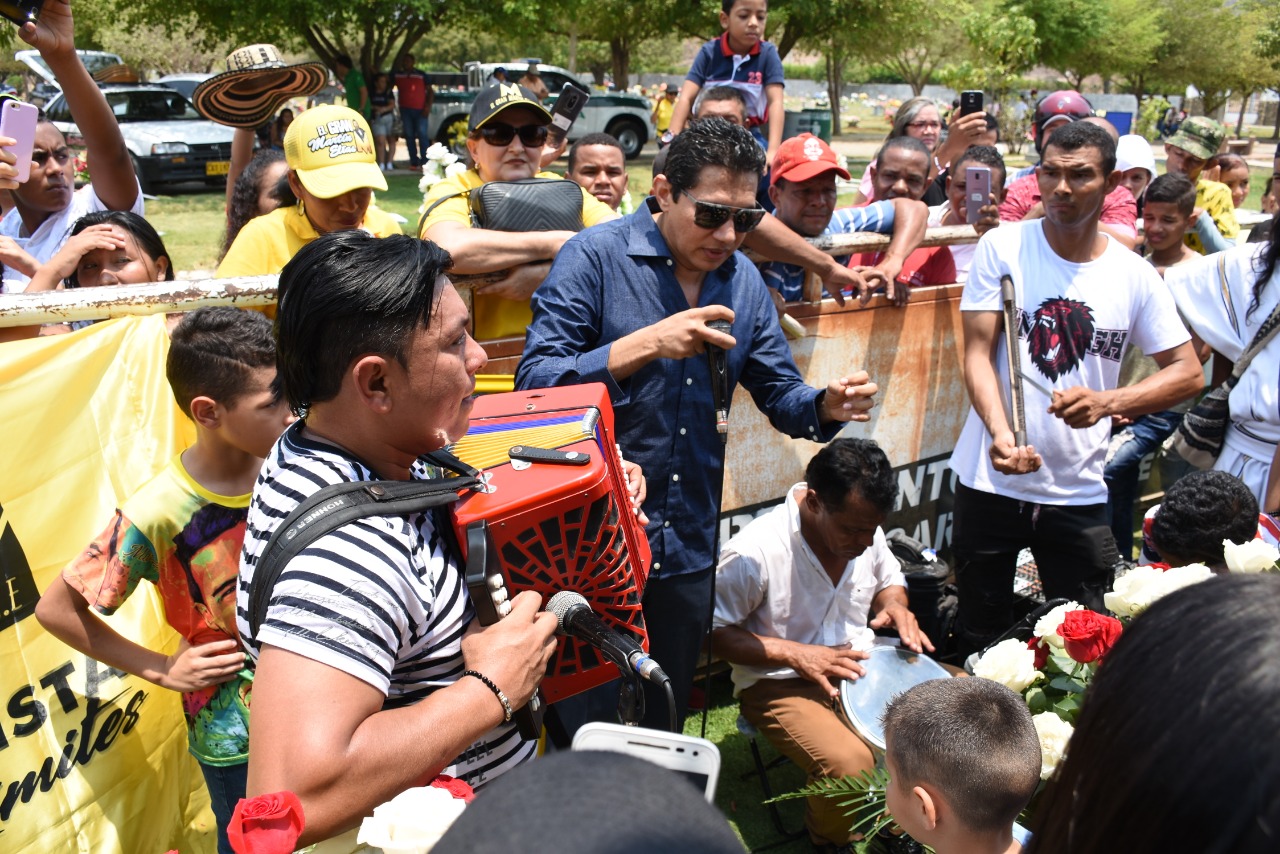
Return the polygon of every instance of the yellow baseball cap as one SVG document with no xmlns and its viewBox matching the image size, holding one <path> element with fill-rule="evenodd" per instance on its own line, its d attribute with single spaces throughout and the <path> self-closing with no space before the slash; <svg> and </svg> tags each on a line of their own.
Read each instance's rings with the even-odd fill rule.
<svg viewBox="0 0 1280 854">
<path fill-rule="evenodd" d="M 336 105 L 322 105 L 303 112 L 290 124 L 283 142 L 287 166 L 297 172 L 299 179 L 308 192 L 320 198 L 332 198 L 356 189 L 369 188 L 386 191 L 388 187 L 382 170 L 378 167 L 371 128 L 361 115 L 348 107 Z"/>
</svg>

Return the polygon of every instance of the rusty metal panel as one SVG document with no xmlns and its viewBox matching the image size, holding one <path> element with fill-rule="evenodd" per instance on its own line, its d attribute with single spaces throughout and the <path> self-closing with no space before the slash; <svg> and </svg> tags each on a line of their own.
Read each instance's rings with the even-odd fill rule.
<svg viewBox="0 0 1280 854">
<path fill-rule="evenodd" d="M 850 304 L 841 309 L 828 300 L 816 313 L 800 318 L 807 335 L 791 343 L 798 367 L 807 383 L 820 388 L 848 373 L 865 368 L 880 388 L 870 423 L 848 425 L 841 435 L 872 438 L 882 446 L 895 468 L 950 453 L 969 409 L 961 371 L 959 285 L 918 291 L 906 307 L 898 308 L 879 297 L 864 309 Z M 807 440 L 790 439 L 778 433 L 755 407 L 745 390 L 737 389 L 731 414 L 723 511 L 729 513 L 738 509 L 776 501 L 791 484 L 803 479 L 804 466 L 819 446 Z"/>
</svg>

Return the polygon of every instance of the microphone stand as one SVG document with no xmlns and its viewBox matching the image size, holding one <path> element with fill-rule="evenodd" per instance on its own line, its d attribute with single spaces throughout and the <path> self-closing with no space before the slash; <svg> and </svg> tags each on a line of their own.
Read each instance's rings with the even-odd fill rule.
<svg viewBox="0 0 1280 854">
<path fill-rule="evenodd" d="M 720 547 L 720 514 L 723 500 L 724 470 L 727 461 L 722 461 L 721 471 L 713 517 L 714 531 L 711 568 L 711 581 L 707 615 L 706 637 L 704 643 L 706 662 L 704 670 L 704 700 L 701 724 L 701 735 L 705 739 L 712 692 L 712 663 L 711 642 L 716 598 L 715 593 L 715 577 Z M 713 401 L 716 411 L 716 427 L 723 444 L 727 444 L 728 432 L 728 419 L 731 391 L 725 349 L 708 343 L 706 347 L 709 365 Z M 709 327 L 725 334 L 730 334 L 731 325 L 729 321 L 718 319 L 707 322 Z"/>
<path fill-rule="evenodd" d="M 628 668 L 622 671 L 622 680 L 620 685 L 617 711 L 619 722 L 627 726 L 639 726 L 642 722 L 645 711 L 645 700 L 642 682 L 634 670 Z"/>
</svg>

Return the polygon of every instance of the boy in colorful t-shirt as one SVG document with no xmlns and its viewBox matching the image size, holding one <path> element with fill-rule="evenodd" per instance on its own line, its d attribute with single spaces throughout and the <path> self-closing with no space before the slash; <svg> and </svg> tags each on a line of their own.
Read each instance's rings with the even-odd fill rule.
<svg viewBox="0 0 1280 854">
<path fill-rule="evenodd" d="M 770 166 L 782 141 L 785 116 L 783 99 L 784 79 L 783 67 L 776 47 L 763 39 L 767 13 L 767 0 L 722 0 L 720 23 L 725 32 L 720 37 L 705 44 L 699 52 L 682 86 L 670 123 L 670 134 L 677 135 L 684 129 L 699 93 L 704 87 L 731 86 L 742 91 L 747 105 L 747 126 L 766 149 L 767 162 Z M 768 129 L 763 136 L 760 128 L 765 124 Z"/>
<path fill-rule="evenodd" d="M 236 630 L 236 589 L 249 500 L 264 457 L 292 418 L 278 390 L 271 322 L 258 312 L 223 307 L 200 309 L 185 316 L 173 331 L 166 373 L 178 404 L 195 424 L 197 440 L 119 508 L 111 522 L 45 591 L 37 607 L 36 618 L 50 632 L 85 655 L 182 694 L 189 732 L 189 750 L 201 765 L 218 823 L 219 854 L 232 854 L 225 830 L 234 807 L 245 794 L 248 742 L 248 704 L 251 681 Z M 144 579 L 158 587 L 167 622 L 183 637 L 177 650 L 168 656 L 130 641 L 97 616 L 113 614 Z"/>
</svg>

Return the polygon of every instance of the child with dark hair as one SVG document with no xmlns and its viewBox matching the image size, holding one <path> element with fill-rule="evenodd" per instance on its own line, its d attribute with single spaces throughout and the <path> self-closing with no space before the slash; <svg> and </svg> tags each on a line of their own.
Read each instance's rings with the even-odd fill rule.
<svg viewBox="0 0 1280 854">
<path fill-rule="evenodd" d="M 224 306 L 191 311 L 173 330 L 166 372 L 177 403 L 195 425 L 196 441 L 120 507 L 105 529 L 41 596 L 35 615 L 46 630 L 80 652 L 168 689 L 182 692 L 190 752 L 198 760 L 208 786 L 219 834 L 218 854 L 232 854 L 225 829 L 236 804 L 245 794 L 248 744 L 248 696 L 251 683 L 243 674 L 245 659 L 236 628 L 236 585 L 250 496 L 264 458 L 291 418 L 278 390 L 271 322 L 259 313 Z M 144 579 L 158 588 L 167 621 L 182 637 L 172 654 L 144 648 L 119 634 L 99 617 L 113 614 Z"/>
<path fill-rule="evenodd" d="M 1199 471 L 1189 474 L 1173 484 L 1165 493 L 1163 500 L 1148 511 L 1143 519 L 1143 539 L 1140 564 L 1164 563 L 1175 566 L 1201 562 L 1216 572 L 1225 572 L 1224 539 L 1239 545 L 1258 538 L 1274 545 L 1280 545 L 1280 526 L 1270 516 L 1260 513 L 1257 499 L 1245 483 L 1228 473 L 1217 471 Z"/>
<path fill-rule="evenodd" d="M 719 18 L 724 34 L 704 44 L 697 55 L 683 84 L 672 115 L 669 132 L 674 136 L 683 132 L 690 117 L 690 111 L 703 87 L 731 86 L 741 91 L 747 106 L 747 126 L 764 149 L 770 165 L 782 141 L 784 125 L 784 69 L 776 47 L 764 39 L 768 10 L 768 0 L 723 0 Z"/>
<path fill-rule="evenodd" d="M 1187 400 L 1165 410 L 1144 415 L 1123 424 L 1113 436 L 1109 446 L 1104 470 L 1112 532 L 1123 559 L 1130 560 L 1133 556 L 1134 505 L 1137 495 L 1139 469 L 1143 460 L 1158 449 L 1177 429 L 1194 400 Z M 1184 175 L 1169 172 L 1154 179 L 1144 193 L 1144 226 L 1148 260 L 1159 272 L 1201 257 L 1185 245 L 1183 238 L 1191 227 L 1196 195 L 1196 185 Z M 1134 386 L 1159 370 L 1155 360 L 1130 346 L 1122 357 L 1119 383 L 1121 387 Z M 1174 477 L 1190 469 L 1180 460 L 1166 458 Z"/>
<path fill-rule="evenodd" d="M 276 189 L 283 182 L 287 189 L 288 166 L 282 149 L 272 148 L 262 148 L 256 153 L 236 179 L 229 197 L 227 212 L 227 229 L 219 255 L 219 261 L 224 256 L 245 224 L 255 217 L 268 213 L 285 204 L 277 196 Z"/>
<path fill-rule="evenodd" d="M 1006 165 L 996 146 L 976 145 L 967 149 L 953 161 L 945 176 L 946 202 L 929 207 L 928 227 L 965 225 L 968 221 L 968 206 L 975 203 L 981 210 L 981 215 L 973 225 L 979 236 L 1000 225 L 998 206 L 1003 202 Z M 955 279 L 959 284 L 966 281 L 976 244 L 950 246 L 949 250 L 954 264 Z M 968 183 L 968 167 L 987 168 L 990 178 L 990 192 L 986 198 L 980 201 L 973 199 Z"/>
<path fill-rule="evenodd" d="M 1175 173 L 1166 173 L 1153 180 L 1146 190 L 1143 219 L 1148 258 L 1159 270 L 1197 258 L 1199 254 L 1184 245 L 1183 238 L 1192 225 L 1196 195 L 1196 185 L 1185 176 Z"/>
<path fill-rule="evenodd" d="M 44 292 L 65 288 L 93 287 L 173 281 L 173 265 L 161 238 L 152 225 L 141 216 L 129 211 L 97 211 L 82 216 L 75 223 L 67 240 L 48 262 L 38 269 L 28 285 L 26 293 Z M 39 335 L 43 327 L 34 325 L 0 330 L 0 341 L 15 340 Z M 47 334 L 79 329 L 90 325 L 95 321 L 83 320 L 45 328 Z"/>
<path fill-rule="evenodd" d="M 979 678 L 936 679 L 917 685 L 893 699 L 884 713 L 886 749 L 885 761 L 890 780 L 886 795 L 888 811 L 909 836 L 940 854 L 959 852 L 984 852 L 996 854 L 1019 851 L 1025 832 L 1014 824 L 1039 785 L 1042 761 L 1040 743 L 1028 708 L 1021 697 L 997 682 Z"/>
</svg>

